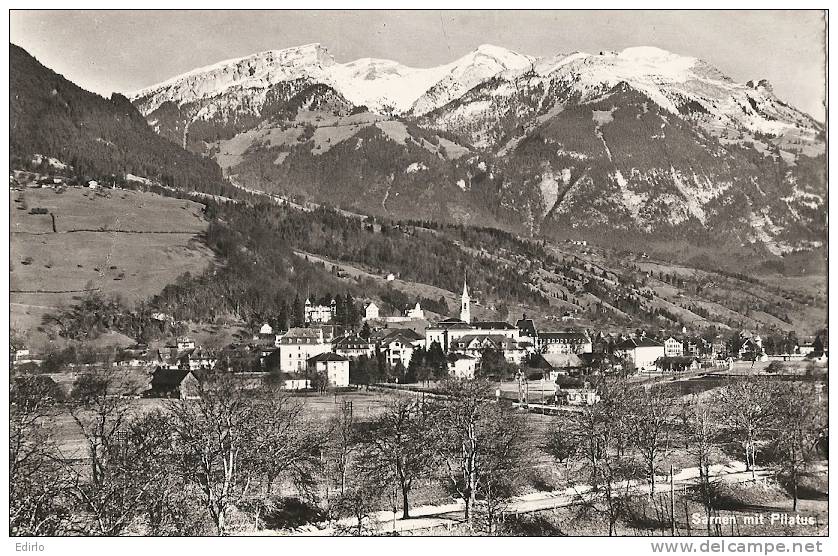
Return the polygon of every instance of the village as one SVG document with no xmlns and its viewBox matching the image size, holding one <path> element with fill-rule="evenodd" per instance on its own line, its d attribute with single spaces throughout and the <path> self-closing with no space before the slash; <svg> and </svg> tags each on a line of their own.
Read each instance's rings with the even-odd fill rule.
<svg viewBox="0 0 838 556">
<path fill-rule="evenodd" d="M 187 336 L 154 350 L 142 345 L 123 350 L 121 360 L 110 363 L 117 368 L 144 368 L 150 374 L 147 388 L 132 391 L 144 397 L 189 398 L 198 395 L 198 385 L 208 371 L 226 369 L 236 373 L 246 388 L 256 388 L 266 380 L 290 392 L 342 390 L 383 382 L 398 388 L 451 378 L 468 381 L 479 377 L 496 382 L 510 381 L 516 385 L 512 397 L 526 403 L 530 381 L 539 383 L 539 402 L 551 405 L 590 405 L 600 399 L 591 379 L 600 376 L 660 378 L 729 371 L 733 368 L 770 369 L 772 362 L 797 362 L 824 367 L 829 353 L 820 336 L 799 345 L 793 342 L 767 350 L 759 334 L 745 330 L 728 337 L 709 338 L 688 335 L 685 327 L 680 334 L 652 336 L 644 330 L 606 333 L 583 329 L 541 329 L 525 314 L 513 324 L 503 321 L 480 321 L 472 318 L 472 301 L 467 284 L 464 280 L 459 315 L 429 322 L 419 302 L 405 309 L 403 315 L 383 316 L 374 300 L 364 303 L 362 325 L 355 329 L 334 324 L 337 309 L 335 300 L 323 305 L 306 298 L 304 306 L 304 326 L 278 331 L 265 322 L 248 342 L 223 350 L 206 349 Z M 23 346 L 10 353 L 13 366 L 38 364 L 40 360 Z M 244 352 L 254 367 L 242 369 L 230 364 L 231 358 L 240 358 Z"/>
</svg>

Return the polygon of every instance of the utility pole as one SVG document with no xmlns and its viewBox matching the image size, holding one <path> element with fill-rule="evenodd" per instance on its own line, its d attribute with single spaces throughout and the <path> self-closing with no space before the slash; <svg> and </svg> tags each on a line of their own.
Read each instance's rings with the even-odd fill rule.
<svg viewBox="0 0 838 556">
<path fill-rule="evenodd" d="M 674 477 L 673 466 L 671 463 L 670 468 L 670 502 L 671 524 L 671 536 L 675 537 L 675 521 L 674 498 Z"/>
</svg>

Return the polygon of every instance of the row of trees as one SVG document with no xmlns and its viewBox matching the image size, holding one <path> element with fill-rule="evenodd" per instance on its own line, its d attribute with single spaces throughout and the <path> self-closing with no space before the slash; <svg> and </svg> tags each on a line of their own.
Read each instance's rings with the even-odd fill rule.
<svg viewBox="0 0 838 556">
<path fill-rule="evenodd" d="M 630 481 L 645 477 L 650 497 L 655 498 L 657 476 L 668 474 L 669 469 L 662 469 L 663 462 L 677 451 L 684 451 L 699 473 L 697 491 L 709 519 L 721 506 L 711 466 L 726 460 L 725 454 L 744 460 L 746 469 L 755 475 L 758 464 L 775 466 L 788 487 L 796 512 L 800 482 L 825 445 L 827 432 L 826 406 L 817 388 L 811 383 L 771 381 L 767 378 L 733 382 L 715 391 L 684 399 L 664 387 L 631 387 L 621 381 L 599 384 L 601 401 L 559 420 L 549 432 L 545 449 L 564 469 L 568 481 L 589 484 L 598 495 L 588 499 L 587 504 L 607 519 L 609 535 L 617 534 L 617 522 L 626 515 Z M 711 520 L 707 519 L 707 533 L 712 534 Z M 617 484 L 624 484 L 625 492 L 616 491 Z"/>
<path fill-rule="evenodd" d="M 276 390 L 245 391 L 229 374 L 210 375 L 201 385 L 200 400 L 169 400 L 161 407 L 140 413 L 117 394 L 120 386 L 112 375 L 101 372 L 79 377 L 67 402 L 60 402 L 53 385 L 39 376 L 18 377 L 13 383 L 10 442 L 11 534 L 20 535 L 225 534 L 275 519 L 278 500 L 290 495 L 322 509 L 338 531 L 361 534 L 377 523 L 371 514 L 389 508 L 409 516 L 412 494 L 420 481 L 441 481 L 451 493 L 464 499 L 469 526 L 492 530 L 503 505 L 515 489 L 525 438 L 519 418 L 490 400 L 488 385 L 481 382 L 447 383 L 443 395 L 426 400 L 393 396 L 373 415 L 365 416 L 345 402 L 330 419 L 322 419 L 307 410 L 302 398 L 291 398 Z M 81 442 L 75 452 L 48 435 L 56 417 L 69 413 Z"/>
</svg>

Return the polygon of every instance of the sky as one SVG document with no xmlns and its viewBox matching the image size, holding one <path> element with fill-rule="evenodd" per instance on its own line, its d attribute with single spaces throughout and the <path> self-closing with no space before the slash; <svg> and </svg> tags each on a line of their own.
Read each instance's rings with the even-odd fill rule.
<svg viewBox="0 0 838 556">
<path fill-rule="evenodd" d="M 769 79 L 778 97 L 818 119 L 824 121 L 825 74 L 824 19 L 820 11 L 438 11 L 10 11 L 10 41 L 26 49 L 42 63 L 88 90 L 107 96 L 112 92 L 132 92 L 201 66 L 262 51 L 319 42 L 341 63 L 364 57 L 392 59 L 413 67 L 428 67 L 448 63 L 484 44 L 493 44 L 536 57 L 578 51 L 620 50 L 632 46 L 653 46 L 706 61 L 736 81 Z"/>
</svg>

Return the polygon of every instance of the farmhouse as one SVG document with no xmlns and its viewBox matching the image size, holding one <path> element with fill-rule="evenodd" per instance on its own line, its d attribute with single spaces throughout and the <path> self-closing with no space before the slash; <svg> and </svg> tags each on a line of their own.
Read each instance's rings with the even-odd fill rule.
<svg viewBox="0 0 838 556">
<path fill-rule="evenodd" d="M 200 397 L 200 382 L 193 371 L 186 369 L 170 369 L 162 367 L 158 367 L 155 371 L 150 384 L 150 389 L 144 394 L 149 397 L 157 397 L 187 399 L 195 399 Z"/>
<path fill-rule="evenodd" d="M 580 355 L 572 354 L 546 353 L 533 356 L 532 366 L 542 370 L 544 379 L 554 383 L 560 375 L 577 374 L 582 371 L 585 365 Z"/>
<path fill-rule="evenodd" d="M 322 353 L 307 359 L 307 367 L 310 372 L 325 373 L 328 379 L 329 385 L 336 387 L 345 387 L 349 385 L 350 379 L 350 368 L 349 359 L 340 355 L 333 353 Z"/>
</svg>

